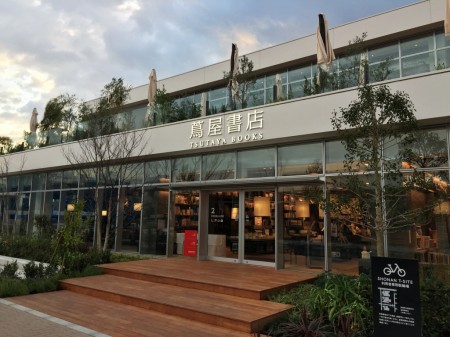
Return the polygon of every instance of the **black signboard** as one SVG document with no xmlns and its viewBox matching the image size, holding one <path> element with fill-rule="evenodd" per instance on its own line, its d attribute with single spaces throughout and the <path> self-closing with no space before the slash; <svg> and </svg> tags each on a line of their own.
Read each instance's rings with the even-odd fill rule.
<svg viewBox="0 0 450 337">
<path fill-rule="evenodd" d="M 396 337 L 400 336 L 417 337 L 421 337 L 421 318 L 420 295 L 418 265 L 418 261 L 414 260 L 387 258 L 380 257 L 371 257 L 373 297 L 375 337 Z"/>
</svg>

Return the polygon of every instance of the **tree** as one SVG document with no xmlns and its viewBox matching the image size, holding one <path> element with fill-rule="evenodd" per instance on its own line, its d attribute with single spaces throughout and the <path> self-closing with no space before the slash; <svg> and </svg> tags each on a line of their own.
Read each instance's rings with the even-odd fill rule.
<svg viewBox="0 0 450 337">
<path fill-rule="evenodd" d="M 133 130 L 128 132 L 116 133 L 118 129 L 115 122 L 115 116 L 122 108 L 129 94 L 129 87 L 125 86 L 122 80 L 113 79 L 111 83 L 105 86 L 97 105 L 91 106 L 84 104 L 81 109 L 82 117 L 86 125 L 85 135 L 88 139 L 82 139 L 73 144 L 62 149 L 65 158 L 72 164 L 80 168 L 83 177 L 95 176 L 94 192 L 95 200 L 95 239 L 94 246 L 99 250 L 106 250 L 110 239 L 112 224 L 112 214 L 119 202 L 123 185 L 129 178 L 135 174 L 136 166 L 130 160 L 142 154 L 147 144 L 143 130 Z M 104 237 L 102 231 L 102 220 L 103 200 L 105 200 L 107 213 Z M 133 123 L 132 119 L 127 122 Z"/>
<path fill-rule="evenodd" d="M 253 61 L 249 60 L 245 55 L 240 58 L 238 70 L 234 76 L 231 72 L 224 72 L 224 79 L 226 79 L 230 82 L 231 80 L 232 92 L 233 92 L 232 97 L 233 101 L 231 105 L 232 109 L 236 109 L 239 103 L 240 108 L 245 109 L 248 105 L 248 101 L 250 97 L 250 91 L 252 87 L 256 82 L 255 75 L 254 77 L 253 70 L 254 66 Z"/>
<path fill-rule="evenodd" d="M 61 127 L 65 129 L 70 130 L 75 124 L 77 118 L 76 114 L 77 106 L 77 99 L 75 95 L 71 95 L 66 93 L 67 94 L 60 95 L 53 99 L 49 100 L 45 107 L 44 116 L 40 124 L 41 130 L 46 131 L 55 128 Z"/>
<path fill-rule="evenodd" d="M 0 136 L 0 155 L 7 153 L 11 150 L 12 146 L 12 140 L 10 137 L 4 136 Z"/>
<path fill-rule="evenodd" d="M 354 101 L 346 108 L 342 108 L 334 112 L 331 120 L 333 129 L 337 131 L 346 151 L 344 166 L 349 175 L 345 177 L 345 186 L 350 192 L 350 200 L 346 200 L 347 205 L 364 215 L 367 225 L 375 229 L 377 253 L 380 257 L 385 255 L 384 234 L 388 231 L 411 223 L 411 219 L 407 212 L 399 207 L 401 198 L 404 194 L 406 185 L 398 181 L 402 176 L 398 168 L 398 160 L 386 160 L 385 151 L 392 143 L 410 142 L 412 133 L 418 128 L 414 113 L 415 109 L 408 95 L 403 92 L 393 92 L 385 85 L 375 86 L 365 85 L 358 88 L 358 99 Z M 387 183 L 389 179 L 391 183 Z"/>
</svg>

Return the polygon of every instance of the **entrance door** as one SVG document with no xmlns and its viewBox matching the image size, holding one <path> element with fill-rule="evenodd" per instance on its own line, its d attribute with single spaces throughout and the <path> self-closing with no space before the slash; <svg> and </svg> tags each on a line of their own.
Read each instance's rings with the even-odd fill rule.
<svg viewBox="0 0 450 337">
<path fill-rule="evenodd" d="M 275 212 L 274 191 L 257 190 L 259 191 L 217 191 L 208 193 L 208 237 L 203 239 L 208 242 L 208 259 L 225 260 L 241 263 L 262 264 L 275 264 Z"/>
<path fill-rule="evenodd" d="M 245 263 L 257 262 L 262 263 L 275 263 L 275 244 L 276 240 L 275 207 L 275 194 L 273 190 L 259 190 L 255 191 L 244 191 L 245 198 L 244 201 L 245 212 L 243 221 L 244 223 L 242 236 L 244 243 L 244 253 L 243 258 Z"/>
<path fill-rule="evenodd" d="M 208 234 L 207 241 L 208 247 L 208 258 L 221 260 L 224 259 L 231 259 L 238 263 L 239 257 L 240 236 L 239 215 L 239 192 L 235 191 L 217 192 L 209 192 L 208 201 Z"/>
</svg>

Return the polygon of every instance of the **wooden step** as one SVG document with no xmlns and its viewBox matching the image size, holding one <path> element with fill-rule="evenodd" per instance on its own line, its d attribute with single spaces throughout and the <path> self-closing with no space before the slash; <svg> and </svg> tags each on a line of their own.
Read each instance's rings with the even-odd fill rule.
<svg viewBox="0 0 450 337">
<path fill-rule="evenodd" d="M 27 307 L 76 324 L 116 337 L 171 337 L 175 336 L 192 337 L 251 337 L 248 333 L 227 329 L 179 317 L 161 314 L 157 312 L 97 298 L 62 290 L 60 291 L 10 298 L 8 300 Z"/>
<path fill-rule="evenodd" d="M 174 259 L 155 259 L 100 265 L 104 273 L 129 278 L 189 288 L 254 299 L 266 299 L 271 295 L 279 292 L 284 289 L 290 289 L 303 282 L 308 282 L 316 278 L 319 273 L 297 273 L 278 271 L 273 268 L 213 261 L 201 261 L 172 258 Z"/>
<path fill-rule="evenodd" d="M 265 325 L 274 319 L 286 314 L 291 307 L 283 304 L 228 295 L 215 292 L 182 287 L 173 285 L 126 278 L 110 275 L 101 275 L 89 277 L 65 280 L 60 282 L 62 289 L 118 303 L 130 305 L 166 314 L 248 333 L 260 331 Z"/>
</svg>

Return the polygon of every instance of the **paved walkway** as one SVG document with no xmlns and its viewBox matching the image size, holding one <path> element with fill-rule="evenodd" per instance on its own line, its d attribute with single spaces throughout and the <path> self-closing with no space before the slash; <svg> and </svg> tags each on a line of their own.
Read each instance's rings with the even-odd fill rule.
<svg viewBox="0 0 450 337">
<path fill-rule="evenodd" d="M 14 303 L 4 299 L 0 299 L 0 333 L 1 337 L 89 337 L 109 337 L 109 336 L 60 319 L 25 307 Z"/>
</svg>

